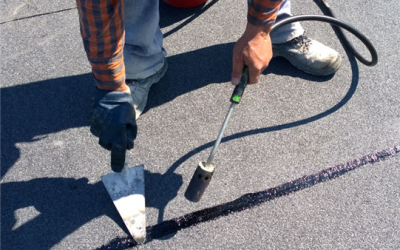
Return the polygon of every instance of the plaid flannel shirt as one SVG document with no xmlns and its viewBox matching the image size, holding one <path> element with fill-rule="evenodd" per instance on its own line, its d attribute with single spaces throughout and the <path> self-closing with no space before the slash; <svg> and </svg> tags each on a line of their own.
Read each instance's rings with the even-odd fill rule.
<svg viewBox="0 0 400 250">
<path fill-rule="evenodd" d="M 259 26 L 265 26 L 272 25 L 275 21 L 277 17 L 279 8 L 282 2 L 282 0 L 248 0 L 248 14 L 247 18 L 249 23 Z"/>
<path fill-rule="evenodd" d="M 82 36 L 84 47 L 89 61 L 92 67 L 92 71 L 96 84 L 102 86 L 118 86 L 125 82 L 125 67 L 123 57 L 123 50 L 125 33 L 124 26 L 124 11 L 123 0 L 76 0 L 79 15 L 81 36 Z M 248 0 L 248 14 L 247 18 L 249 22 L 255 25 L 262 26 L 272 25 L 277 17 L 278 9 L 283 0 Z"/>
</svg>

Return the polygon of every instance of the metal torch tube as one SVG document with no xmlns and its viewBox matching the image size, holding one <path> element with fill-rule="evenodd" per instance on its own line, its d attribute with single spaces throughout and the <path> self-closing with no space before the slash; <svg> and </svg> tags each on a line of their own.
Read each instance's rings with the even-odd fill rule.
<svg viewBox="0 0 400 250">
<path fill-rule="evenodd" d="M 223 134 L 224 131 L 226 127 L 232 113 L 235 103 L 232 103 L 229 109 L 223 124 L 220 131 L 217 139 L 212 150 L 208 159 L 206 163 L 205 168 L 208 168 L 211 163 L 213 159 L 217 149 L 221 141 Z"/>
</svg>

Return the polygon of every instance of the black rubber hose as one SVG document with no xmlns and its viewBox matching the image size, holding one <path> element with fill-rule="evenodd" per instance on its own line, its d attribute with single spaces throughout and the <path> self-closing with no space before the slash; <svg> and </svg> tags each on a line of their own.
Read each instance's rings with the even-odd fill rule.
<svg viewBox="0 0 400 250">
<path fill-rule="evenodd" d="M 298 16 L 292 16 L 275 23 L 272 27 L 270 33 L 283 26 L 294 22 L 303 21 L 319 21 L 326 22 L 344 29 L 348 31 L 357 37 L 366 46 L 369 51 L 371 55 L 371 61 L 369 61 L 360 55 L 354 48 L 348 40 L 340 29 L 337 29 L 340 31 L 340 35 L 342 35 L 346 45 L 353 55 L 362 63 L 368 66 L 373 66 L 377 64 L 378 60 L 378 56 L 376 51 L 374 47 L 370 41 L 360 32 L 352 26 L 333 17 L 318 15 L 300 15 Z M 329 8 L 331 16 L 333 13 Z"/>
</svg>

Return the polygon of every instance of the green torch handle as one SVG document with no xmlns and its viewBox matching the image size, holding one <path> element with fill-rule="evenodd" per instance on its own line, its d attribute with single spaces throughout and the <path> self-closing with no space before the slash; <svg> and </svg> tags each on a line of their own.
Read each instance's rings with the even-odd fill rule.
<svg viewBox="0 0 400 250">
<path fill-rule="evenodd" d="M 246 65 L 243 70 L 241 79 L 239 83 L 235 88 L 232 95 L 231 100 L 232 103 L 239 104 L 240 101 L 244 91 L 246 87 L 248 82 L 249 74 L 248 68 Z"/>
</svg>

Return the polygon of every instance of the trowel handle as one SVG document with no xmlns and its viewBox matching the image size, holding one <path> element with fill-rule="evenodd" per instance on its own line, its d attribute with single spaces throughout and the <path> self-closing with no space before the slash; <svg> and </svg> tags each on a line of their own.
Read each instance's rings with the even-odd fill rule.
<svg viewBox="0 0 400 250">
<path fill-rule="evenodd" d="M 114 172 L 121 172 L 123 168 L 126 163 L 126 148 L 122 148 L 114 145 L 112 145 L 111 150 L 111 167 Z"/>
<path fill-rule="evenodd" d="M 231 100 L 232 103 L 238 104 L 240 101 L 244 91 L 247 85 L 249 77 L 248 67 L 246 65 L 243 70 L 241 79 L 239 83 L 235 88 L 232 95 Z"/>
</svg>

